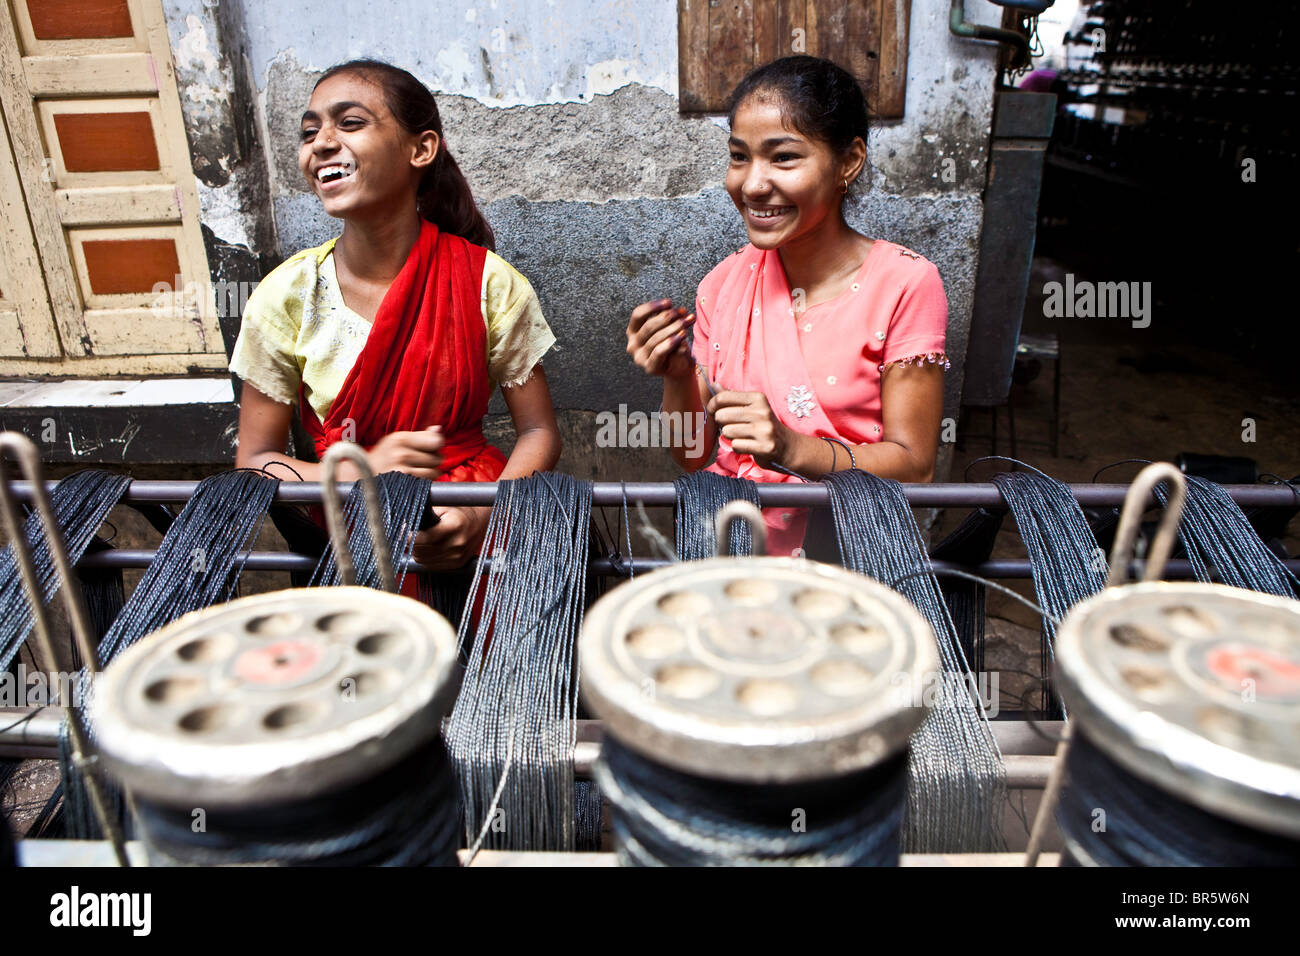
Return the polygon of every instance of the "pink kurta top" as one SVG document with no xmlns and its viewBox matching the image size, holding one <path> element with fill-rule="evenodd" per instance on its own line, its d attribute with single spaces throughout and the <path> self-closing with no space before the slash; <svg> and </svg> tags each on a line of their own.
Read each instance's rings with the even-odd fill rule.
<svg viewBox="0 0 1300 956">
<path fill-rule="evenodd" d="M 837 438 L 849 444 L 873 443 L 882 440 L 881 379 L 885 366 L 902 361 L 932 361 L 948 366 L 944 355 L 948 305 L 936 266 L 917 254 L 890 242 L 876 239 L 848 290 L 836 298 L 797 312 L 778 251 L 761 251 L 750 244 L 720 263 L 701 283 L 697 292 L 694 355 L 717 389 L 764 392 L 775 415 L 791 429 L 808 435 Z M 769 555 L 790 555 L 802 546 L 807 516 L 805 509 L 765 508 Z M 756 481 L 785 482 L 799 479 L 760 467 L 751 456 L 734 453 L 727 438 L 721 438 L 712 471 Z"/>
</svg>

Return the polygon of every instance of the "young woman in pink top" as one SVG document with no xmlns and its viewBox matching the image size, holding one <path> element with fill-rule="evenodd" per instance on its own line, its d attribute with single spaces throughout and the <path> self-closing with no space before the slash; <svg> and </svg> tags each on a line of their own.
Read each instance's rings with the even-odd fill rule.
<svg viewBox="0 0 1300 956">
<path fill-rule="evenodd" d="M 866 169 L 867 105 L 860 86 L 850 74 L 826 60 L 795 55 L 752 71 L 733 92 L 730 103 L 730 163 L 724 184 L 745 222 L 750 243 L 715 267 L 699 286 L 694 314 L 661 299 L 636 307 L 626 330 L 628 352 L 643 370 L 664 379 L 663 410 L 682 413 L 687 424 L 706 412 L 704 447 L 718 446 L 710 471 L 760 482 L 815 480 L 831 471 L 855 467 L 904 482 L 928 482 L 933 476 L 942 410 L 947 304 L 941 280 L 933 263 L 903 247 L 855 232 L 843 218 L 843 201 Z M 801 509 L 766 508 L 769 554 L 791 554 L 803 545 L 807 513 Z M 706 465 L 707 457 L 690 459 L 683 448 L 674 448 L 673 457 L 689 472 Z"/>
</svg>

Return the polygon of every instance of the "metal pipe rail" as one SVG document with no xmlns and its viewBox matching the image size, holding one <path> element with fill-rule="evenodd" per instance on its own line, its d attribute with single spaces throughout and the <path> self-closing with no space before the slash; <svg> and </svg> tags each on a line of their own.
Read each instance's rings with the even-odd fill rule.
<svg viewBox="0 0 1300 956">
<path fill-rule="evenodd" d="M 1008 509 L 996 486 L 991 483 L 908 483 L 902 486 L 909 503 L 916 508 L 959 507 L 980 507 L 992 510 Z M 672 482 L 637 482 L 595 482 L 593 490 L 593 506 L 605 507 L 640 502 L 649 506 L 673 506 L 676 494 Z M 758 483 L 758 496 L 763 506 L 786 507 L 816 507 L 829 505 L 827 487 L 819 482 L 800 483 Z M 435 482 L 430 489 L 430 501 L 438 505 L 490 506 L 495 502 L 496 482 Z M 1300 492 L 1286 485 L 1241 484 L 1222 486 L 1241 507 L 1295 507 L 1300 505 Z M 198 481 L 134 480 L 123 499 L 127 502 L 180 503 L 189 500 L 198 485 Z M 1067 486 L 1082 507 L 1115 507 L 1122 506 L 1129 484 L 1076 483 Z M 321 483 L 282 481 L 274 500 L 280 504 L 321 504 Z M 30 482 L 21 481 L 10 483 L 16 500 L 31 501 Z M 353 483 L 339 483 L 340 494 L 350 494 Z M 47 482 L 47 489 L 52 491 L 57 482 Z M 1153 496 L 1147 504 L 1157 505 Z"/>
<path fill-rule="evenodd" d="M 993 483 L 962 483 L 903 484 L 904 491 L 912 507 L 980 507 L 990 510 L 1006 510 L 1008 506 Z M 637 502 L 656 507 L 674 506 L 676 495 L 672 482 L 595 482 L 592 505 L 605 507 Z M 815 481 L 807 484 L 759 483 L 757 491 L 762 504 L 780 507 L 816 507 L 829 505 L 826 486 Z M 135 480 L 122 500 L 131 503 L 184 503 L 194 494 L 198 481 Z M 491 506 L 498 488 L 495 482 L 439 483 L 431 485 L 430 502 L 441 505 Z M 1300 504 L 1300 493 L 1285 485 L 1252 484 L 1222 486 L 1243 507 L 1294 507 Z M 247 571 L 313 571 L 316 561 L 308 556 L 285 552 L 247 552 L 241 558 Z M 974 567 L 942 561 L 932 562 L 937 571 L 960 569 L 989 578 L 1030 578 L 1032 569 L 1027 559 L 994 559 Z M 154 559 L 155 550 L 116 549 L 84 555 L 78 568 L 145 568 Z M 1122 504 L 1130 485 L 1082 483 L 1067 486 L 1082 507 L 1116 507 Z M 589 560 L 589 573 L 599 576 L 626 576 L 626 568 L 642 574 L 668 564 L 667 560 L 651 558 L 622 559 L 617 565 L 606 557 Z M 277 503 L 295 505 L 320 504 L 322 485 L 316 482 L 283 482 L 274 497 Z M 1193 577 L 1191 565 L 1184 560 L 1169 561 L 1165 576 L 1173 580 Z M 12 489 L 17 500 L 31 501 L 31 488 L 28 482 L 12 482 Z M 408 557 L 400 567 L 408 572 L 421 572 L 423 567 Z M 1300 560 L 1284 561 L 1289 570 L 1300 575 Z M 339 483 L 340 494 L 350 494 L 353 483 Z M 57 482 L 47 482 L 47 489 L 52 491 Z"/>
<path fill-rule="evenodd" d="M 1032 577 L 1032 564 L 1026 558 L 1003 558 L 972 565 L 933 559 L 930 564 L 936 571 L 959 570 L 993 579 L 1019 579 Z M 307 555 L 290 552 L 252 551 L 243 553 L 237 561 L 248 571 L 313 572 L 318 560 Z M 153 549 L 111 549 L 85 555 L 76 567 L 87 569 L 124 569 L 148 567 L 158 552 Z M 628 567 L 635 573 L 646 573 L 673 564 L 665 558 L 641 558 L 621 559 L 617 564 L 609 558 L 589 558 L 588 573 L 594 576 L 625 576 Z M 1191 563 L 1184 559 L 1168 560 L 1163 576 L 1167 579 L 1192 579 L 1194 572 Z M 423 565 L 408 557 L 394 560 L 396 569 L 414 573 L 427 571 Z M 1289 559 L 1282 562 L 1291 572 L 1300 576 L 1300 559 Z M 1131 575 L 1139 576 L 1145 565 L 1134 560 L 1130 566 Z M 485 569 L 491 568 L 494 559 L 486 558 L 484 562 Z"/>
</svg>

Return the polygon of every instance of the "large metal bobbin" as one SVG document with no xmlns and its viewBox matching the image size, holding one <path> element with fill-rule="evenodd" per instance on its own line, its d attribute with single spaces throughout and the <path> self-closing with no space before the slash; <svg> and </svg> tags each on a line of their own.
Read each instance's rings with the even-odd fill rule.
<svg viewBox="0 0 1300 956">
<path fill-rule="evenodd" d="M 676 564 L 636 578 L 601 598 L 586 614 L 580 642 L 583 697 L 611 736 L 655 763 L 711 779 L 758 783 L 788 783 L 829 778 L 868 768 L 901 751 L 926 714 L 926 687 L 939 668 L 933 631 L 905 598 L 860 574 L 802 559 L 770 557 L 718 558 Z"/>
<path fill-rule="evenodd" d="M 450 710 L 457 688 L 455 632 L 446 620 L 427 607 L 401 596 L 358 587 L 287 590 L 246 598 L 184 616 L 123 652 L 95 681 L 92 709 L 98 747 L 110 771 L 136 796 L 167 805 L 242 808 L 295 802 L 330 793 L 375 776 L 438 735 L 440 718 Z"/>
<path fill-rule="evenodd" d="M 1261 830 L 1300 838 L 1300 602 L 1213 584 L 1146 582 L 1103 592 L 1076 606 L 1058 631 L 1056 672 L 1061 694 L 1078 732 L 1131 774 L 1206 812 Z"/>
</svg>

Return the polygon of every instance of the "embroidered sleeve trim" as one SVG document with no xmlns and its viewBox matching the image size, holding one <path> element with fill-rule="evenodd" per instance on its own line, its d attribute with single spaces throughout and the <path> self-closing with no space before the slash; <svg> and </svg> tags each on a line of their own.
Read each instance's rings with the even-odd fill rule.
<svg viewBox="0 0 1300 956">
<path fill-rule="evenodd" d="M 927 364 L 939 365 L 946 370 L 951 369 L 951 363 L 944 352 L 928 352 L 897 359 L 880 366 L 880 370 L 896 365 L 913 365 L 918 367 Z"/>
</svg>

